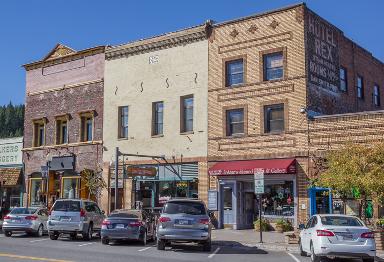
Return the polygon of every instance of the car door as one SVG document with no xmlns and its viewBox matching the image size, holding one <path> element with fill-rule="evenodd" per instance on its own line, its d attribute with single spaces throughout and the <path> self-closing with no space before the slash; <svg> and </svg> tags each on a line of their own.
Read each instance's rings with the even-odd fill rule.
<svg viewBox="0 0 384 262">
<path fill-rule="evenodd" d="M 95 212 L 94 207 L 92 202 L 84 202 L 85 205 L 86 215 L 88 217 L 89 221 L 92 221 L 93 223 L 93 227 L 94 229 L 96 225 L 95 224 Z"/>
<path fill-rule="evenodd" d="M 39 210 L 39 218 L 43 225 L 44 229 L 44 230 L 48 230 L 47 229 L 48 213 L 46 209 L 43 209 Z"/>
<path fill-rule="evenodd" d="M 314 216 L 312 221 L 307 231 L 307 249 L 309 253 L 310 251 L 310 245 L 311 241 L 316 241 L 317 235 L 316 228 L 317 230 L 316 225 L 318 224 L 318 220 L 317 216 Z"/>
<path fill-rule="evenodd" d="M 309 238 L 308 232 L 310 228 L 310 226 L 314 218 L 315 217 L 311 217 L 307 223 L 304 229 L 302 230 L 301 235 L 301 245 L 304 251 L 308 252 L 309 248 L 310 239 Z"/>
<path fill-rule="evenodd" d="M 95 212 L 95 217 L 94 221 L 95 227 L 96 228 L 99 230 L 101 229 L 102 223 L 104 219 L 104 215 L 100 209 L 97 205 L 98 204 L 93 203 L 93 208 Z"/>
</svg>

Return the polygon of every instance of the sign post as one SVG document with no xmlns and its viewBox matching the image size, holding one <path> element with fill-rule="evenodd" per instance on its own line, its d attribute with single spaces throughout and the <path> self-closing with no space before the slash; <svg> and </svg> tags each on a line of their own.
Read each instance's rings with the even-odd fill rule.
<svg viewBox="0 0 384 262">
<path fill-rule="evenodd" d="M 258 195 L 259 203 L 259 213 L 260 233 L 260 243 L 263 243 L 262 226 L 262 194 L 264 194 L 264 170 L 260 169 L 261 170 L 256 169 L 254 172 L 254 186 L 255 194 Z"/>
</svg>

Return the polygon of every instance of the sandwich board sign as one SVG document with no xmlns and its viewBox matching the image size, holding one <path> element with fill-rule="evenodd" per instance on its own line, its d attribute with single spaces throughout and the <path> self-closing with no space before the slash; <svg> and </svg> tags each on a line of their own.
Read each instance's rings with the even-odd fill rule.
<svg viewBox="0 0 384 262">
<path fill-rule="evenodd" d="M 255 170 L 254 173 L 254 188 L 255 194 L 264 194 L 264 170 Z"/>
</svg>

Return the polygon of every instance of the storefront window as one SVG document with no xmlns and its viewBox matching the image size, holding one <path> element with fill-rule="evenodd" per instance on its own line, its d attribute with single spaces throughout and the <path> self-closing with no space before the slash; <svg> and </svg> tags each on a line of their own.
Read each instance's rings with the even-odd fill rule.
<svg viewBox="0 0 384 262">
<path fill-rule="evenodd" d="M 63 185 L 62 186 L 62 198 L 72 199 L 77 198 L 79 198 L 79 178 L 63 178 L 62 181 Z"/>
<path fill-rule="evenodd" d="M 269 184 L 265 185 L 265 194 L 263 197 L 262 203 L 264 215 L 281 216 L 294 216 L 294 208 L 293 181 L 280 181 L 273 184 Z"/>
<path fill-rule="evenodd" d="M 189 198 L 198 198 L 198 181 L 190 181 L 189 184 Z"/>
<path fill-rule="evenodd" d="M 43 187 L 42 189 L 43 184 L 42 183 L 42 179 L 31 179 L 30 184 L 31 182 L 30 189 L 30 206 L 39 205 L 43 202 L 43 196 L 42 198 L 43 191 Z"/>
<path fill-rule="evenodd" d="M 223 192 L 224 206 L 224 210 L 232 210 L 232 188 L 230 187 L 224 187 Z"/>
</svg>

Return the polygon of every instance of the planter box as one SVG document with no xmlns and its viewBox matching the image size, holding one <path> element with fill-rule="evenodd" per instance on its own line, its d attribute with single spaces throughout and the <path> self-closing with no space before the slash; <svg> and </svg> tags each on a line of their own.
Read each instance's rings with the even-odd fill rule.
<svg viewBox="0 0 384 262">
<path fill-rule="evenodd" d="M 294 231 L 288 231 L 290 232 L 286 232 L 284 233 L 285 243 L 288 244 L 298 244 L 299 242 L 299 233 Z"/>
</svg>

